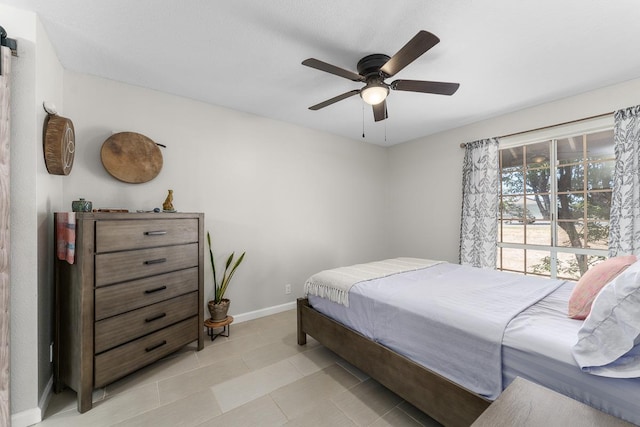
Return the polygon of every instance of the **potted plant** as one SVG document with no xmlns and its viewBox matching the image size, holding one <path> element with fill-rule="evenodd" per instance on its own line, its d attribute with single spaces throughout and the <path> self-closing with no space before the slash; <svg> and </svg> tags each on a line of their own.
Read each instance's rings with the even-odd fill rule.
<svg viewBox="0 0 640 427">
<path fill-rule="evenodd" d="M 246 252 L 243 252 L 241 256 L 234 262 L 235 251 L 228 257 L 222 277 L 218 282 L 211 242 L 210 233 L 207 231 L 207 240 L 209 248 L 211 267 L 212 265 L 214 288 L 214 299 L 208 302 L 208 308 L 213 322 L 222 321 L 226 319 L 230 303 L 230 299 L 224 298 L 225 293 L 232 278 L 236 270 L 243 260 Z"/>
</svg>

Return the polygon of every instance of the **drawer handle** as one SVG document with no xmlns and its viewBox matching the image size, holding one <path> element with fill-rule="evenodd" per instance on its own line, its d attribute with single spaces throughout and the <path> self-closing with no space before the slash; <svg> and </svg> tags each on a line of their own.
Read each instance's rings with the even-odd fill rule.
<svg viewBox="0 0 640 427">
<path fill-rule="evenodd" d="M 160 314 L 150 318 L 146 318 L 145 321 L 145 322 L 149 323 L 162 318 L 166 317 L 166 313 L 162 313 Z"/>
<path fill-rule="evenodd" d="M 148 231 L 144 232 L 144 235 L 149 236 L 157 236 L 166 235 L 167 233 L 167 231 Z"/>
<path fill-rule="evenodd" d="M 144 264 L 147 265 L 158 264 L 166 262 L 168 260 L 165 258 L 158 258 L 160 259 L 156 259 L 144 261 Z"/>
<path fill-rule="evenodd" d="M 146 290 L 143 292 L 146 294 L 150 294 L 161 291 L 167 289 L 167 286 L 165 285 L 162 286 L 157 288 Z"/>
<path fill-rule="evenodd" d="M 162 342 L 152 346 L 146 348 L 145 350 L 146 352 L 150 352 L 167 344 L 167 342 L 168 341 L 164 340 Z"/>
</svg>

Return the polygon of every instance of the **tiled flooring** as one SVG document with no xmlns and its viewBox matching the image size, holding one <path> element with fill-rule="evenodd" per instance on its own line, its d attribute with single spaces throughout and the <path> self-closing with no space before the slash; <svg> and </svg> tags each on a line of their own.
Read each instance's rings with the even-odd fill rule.
<svg viewBox="0 0 640 427">
<path fill-rule="evenodd" d="M 102 389 L 94 391 L 94 408 L 82 415 L 76 411 L 75 393 L 69 390 L 52 396 L 45 418 L 38 426 L 92 426 L 282 426 L 438 426 L 436 422 L 310 338 L 306 346 L 298 346 L 296 340 L 296 312 L 293 310 L 230 326 L 230 338 L 219 337 L 213 342 L 206 338 L 205 348 L 198 353 L 193 344 L 173 355 Z"/>
</svg>

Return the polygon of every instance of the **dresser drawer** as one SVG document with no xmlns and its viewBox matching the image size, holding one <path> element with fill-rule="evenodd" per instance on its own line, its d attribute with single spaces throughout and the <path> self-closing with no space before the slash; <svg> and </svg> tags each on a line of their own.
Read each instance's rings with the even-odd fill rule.
<svg viewBox="0 0 640 427">
<path fill-rule="evenodd" d="M 178 297 L 103 320 L 95 322 L 95 353 L 100 353 L 116 346 L 133 340 L 137 338 L 177 322 L 198 314 L 198 306 L 197 291 Z"/>
<path fill-rule="evenodd" d="M 146 220 L 102 221 L 96 222 L 96 253 L 154 247 L 198 242 L 198 219 L 166 219 L 164 220 Z"/>
<path fill-rule="evenodd" d="M 169 327 L 96 356 L 94 360 L 94 388 L 100 388 L 132 372 L 169 354 L 186 344 L 198 339 L 198 317 L 196 316 Z"/>
<path fill-rule="evenodd" d="M 98 288 L 95 291 L 95 319 L 100 320 L 129 311 L 198 290 L 198 269 L 195 267 L 161 275 Z"/>
<path fill-rule="evenodd" d="M 95 255 L 95 286 L 97 287 L 165 273 L 181 269 L 198 266 L 198 243 L 190 244 L 111 253 Z"/>
</svg>

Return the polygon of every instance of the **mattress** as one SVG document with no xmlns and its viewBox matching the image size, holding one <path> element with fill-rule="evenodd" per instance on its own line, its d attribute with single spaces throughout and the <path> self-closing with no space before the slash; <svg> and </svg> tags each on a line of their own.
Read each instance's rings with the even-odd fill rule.
<svg viewBox="0 0 640 427">
<path fill-rule="evenodd" d="M 595 376 L 582 372 L 574 361 L 571 350 L 582 322 L 570 319 L 566 316 L 567 302 L 574 284 L 566 282 L 525 308 L 510 321 L 506 327 L 502 343 L 501 377 L 499 383 L 503 390 L 518 375 L 618 417 L 640 425 L 640 379 L 615 379 Z M 371 339 L 387 347 L 473 391 L 491 399 L 497 396 L 474 385 L 474 372 L 466 362 L 459 367 L 454 363 L 468 354 L 447 354 L 450 363 L 449 372 L 443 372 L 428 359 L 432 353 L 434 342 L 421 338 L 428 316 L 418 320 L 414 309 L 408 315 L 405 307 L 388 303 L 380 304 L 373 296 L 393 285 L 388 283 L 382 285 L 376 281 L 358 283 L 350 290 L 350 307 L 311 295 L 307 296 L 313 308 Z M 433 272 L 450 268 L 456 264 L 443 264 L 428 268 Z M 420 272 L 402 273 L 411 282 Z M 438 343 L 448 339 L 449 331 L 443 329 Z M 398 276 L 381 280 L 399 280 Z M 520 276 L 540 281 L 545 279 Z M 460 310 L 452 305 L 451 310 Z M 492 272 L 498 274 L 509 273 Z"/>
</svg>

